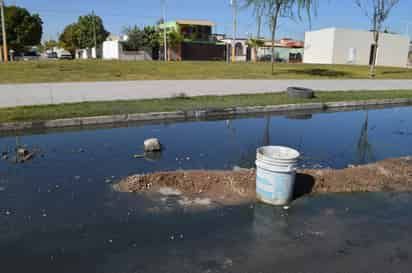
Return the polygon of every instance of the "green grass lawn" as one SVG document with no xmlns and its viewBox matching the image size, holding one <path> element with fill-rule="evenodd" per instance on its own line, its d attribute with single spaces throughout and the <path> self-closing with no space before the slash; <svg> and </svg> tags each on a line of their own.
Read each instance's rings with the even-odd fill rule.
<svg viewBox="0 0 412 273">
<path fill-rule="evenodd" d="M 331 65 L 289 64 L 276 64 L 276 72 L 272 76 L 270 63 L 241 63 L 229 64 L 222 62 L 173 62 L 169 63 L 159 62 L 133 62 L 90 60 L 74 60 L 72 61 L 51 61 L 29 62 L 18 62 L 7 64 L 0 64 L 0 83 L 58 82 L 89 81 L 139 80 L 180 79 L 353 79 L 368 78 L 368 68 L 365 66 Z M 377 68 L 377 79 L 412 79 L 412 69 L 394 68 L 382 68 Z"/>
<path fill-rule="evenodd" d="M 237 95 L 217 97 L 218 96 L 207 96 L 187 98 L 156 99 L 144 100 L 100 102 L 93 102 L 55 105 L 8 108 L 0 108 L 0 123 L 19 121 L 28 121 L 49 120 L 62 118 L 81 117 L 134 113 L 159 112 L 211 108 L 219 108 L 241 106 L 259 106 L 315 102 L 353 101 L 357 100 L 380 99 L 407 98 L 412 99 L 412 90 L 407 91 L 401 90 L 399 91 L 358 91 L 336 92 L 320 92 L 316 93 L 316 98 L 308 100 L 303 100 L 289 99 L 285 93 L 265 94 Z"/>
</svg>

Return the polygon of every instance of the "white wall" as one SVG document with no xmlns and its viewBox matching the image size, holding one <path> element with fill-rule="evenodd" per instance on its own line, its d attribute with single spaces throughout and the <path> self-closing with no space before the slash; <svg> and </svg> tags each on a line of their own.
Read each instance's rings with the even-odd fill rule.
<svg viewBox="0 0 412 273">
<path fill-rule="evenodd" d="M 109 60 L 113 60 L 113 59 L 117 60 L 120 59 L 121 50 L 121 46 L 119 42 L 120 41 L 105 41 L 103 44 L 103 59 Z"/>
<path fill-rule="evenodd" d="M 372 33 L 368 32 L 346 29 L 334 29 L 334 35 L 333 64 L 348 64 L 365 65 L 369 65 L 369 61 L 371 46 L 373 42 L 373 38 Z M 354 60 L 350 60 L 349 56 L 352 49 L 356 52 Z"/>
<path fill-rule="evenodd" d="M 373 33 L 368 31 L 361 31 L 357 30 L 329 28 L 317 31 L 309 32 L 305 33 L 305 44 L 304 63 L 334 64 L 344 64 L 369 65 L 371 46 L 373 43 Z M 408 38 L 400 35 L 380 33 L 380 37 L 377 60 L 377 65 L 382 66 L 406 67 L 409 47 L 409 43 Z"/>
<path fill-rule="evenodd" d="M 377 65 L 385 66 L 402 67 L 407 67 L 408 61 L 409 45 L 409 41 L 408 37 L 403 36 L 399 35 L 389 34 L 382 34 L 380 37 L 379 47 L 378 48 L 378 52 Z"/>
<path fill-rule="evenodd" d="M 307 32 L 305 34 L 305 40 L 303 61 L 304 63 L 327 64 L 331 64 L 333 61 L 333 57 L 334 39 L 335 29 L 329 28 L 330 29 L 325 29 L 317 31 Z"/>
</svg>

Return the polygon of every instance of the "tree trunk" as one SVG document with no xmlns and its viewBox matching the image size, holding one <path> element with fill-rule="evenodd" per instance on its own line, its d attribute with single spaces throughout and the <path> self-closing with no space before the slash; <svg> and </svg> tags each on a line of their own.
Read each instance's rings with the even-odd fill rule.
<svg viewBox="0 0 412 273">
<path fill-rule="evenodd" d="M 276 32 L 278 17 L 280 10 L 280 5 L 277 5 L 275 9 L 275 12 L 273 16 L 272 17 L 272 33 L 271 37 L 272 43 L 272 54 L 271 58 L 272 68 L 272 75 L 274 74 L 275 56 L 275 42 Z"/>
<path fill-rule="evenodd" d="M 369 73 L 371 78 L 375 78 L 376 74 L 376 68 L 377 56 L 379 40 L 379 31 L 375 31 L 374 34 L 374 49 L 372 57 L 372 62 L 370 66 L 370 69 Z"/>
<path fill-rule="evenodd" d="M 253 63 L 256 63 L 257 61 L 257 46 L 254 46 L 252 49 L 251 54 L 251 58 Z"/>
</svg>

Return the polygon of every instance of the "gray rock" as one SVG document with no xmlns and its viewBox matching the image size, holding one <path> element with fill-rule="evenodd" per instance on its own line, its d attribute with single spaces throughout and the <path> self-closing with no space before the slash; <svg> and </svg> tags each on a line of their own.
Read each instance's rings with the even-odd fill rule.
<svg viewBox="0 0 412 273">
<path fill-rule="evenodd" d="M 147 152 L 152 152 L 161 151 L 161 146 L 160 141 L 156 138 L 152 138 L 144 141 L 144 151 Z"/>
</svg>

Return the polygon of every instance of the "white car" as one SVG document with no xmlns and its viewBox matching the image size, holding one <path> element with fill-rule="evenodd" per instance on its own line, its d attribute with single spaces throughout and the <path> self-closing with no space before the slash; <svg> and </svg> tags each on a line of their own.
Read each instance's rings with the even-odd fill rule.
<svg viewBox="0 0 412 273">
<path fill-rule="evenodd" d="M 72 54 L 67 51 L 62 51 L 57 53 L 58 59 L 62 59 L 69 60 L 73 59 L 73 58 Z"/>
</svg>

